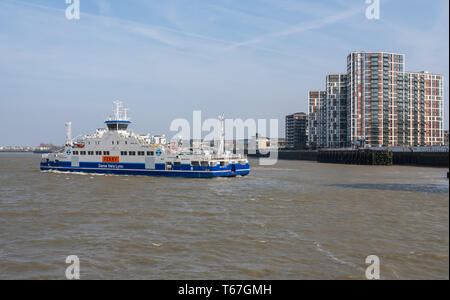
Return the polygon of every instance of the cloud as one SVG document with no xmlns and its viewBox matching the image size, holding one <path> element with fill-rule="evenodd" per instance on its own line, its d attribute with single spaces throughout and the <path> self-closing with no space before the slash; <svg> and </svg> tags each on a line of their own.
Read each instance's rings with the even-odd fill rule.
<svg viewBox="0 0 450 300">
<path fill-rule="evenodd" d="M 360 7 L 355 7 L 341 13 L 331 15 L 318 19 L 293 26 L 287 28 L 281 31 L 276 32 L 252 38 L 245 41 L 236 43 L 232 45 L 225 47 L 226 50 L 231 50 L 246 46 L 257 44 L 271 39 L 293 35 L 298 34 L 317 29 L 330 25 L 349 18 L 354 16 L 359 13 L 363 11 Z"/>
</svg>

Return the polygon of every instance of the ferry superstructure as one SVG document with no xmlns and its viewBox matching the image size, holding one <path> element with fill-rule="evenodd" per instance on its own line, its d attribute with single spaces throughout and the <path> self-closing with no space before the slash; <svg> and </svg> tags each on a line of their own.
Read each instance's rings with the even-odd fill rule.
<svg viewBox="0 0 450 300">
<path fill-rule="evenodd" d="M 218 149 L 200 149 L 184 148 L 181 142 L 167 143 L 164 136 L 138 135 L 129 130 L 130 120 L 127 115 L 127 111 L 120 102 L 115 102 L 114 115 L 105 121 L 106 128 L 97 130 L 94 134 L 75 139 L 71 139 L 71 123 L 66 123 L 66 145 L 62 151 L 42 155 L 40 166 L 41 171 L 52 171 L 128 175 L 139 175 L 173 177 L 202 178 L 226 177 L 247 176 L 250 172 L 250 166 L 247 158 L 243 155 L 230 153 L 224 149 L 224 140 L 221 140 Z M 224 137 L 223 130 L 223 117 L 221 121 L 222 138 Z"/>
</svg>

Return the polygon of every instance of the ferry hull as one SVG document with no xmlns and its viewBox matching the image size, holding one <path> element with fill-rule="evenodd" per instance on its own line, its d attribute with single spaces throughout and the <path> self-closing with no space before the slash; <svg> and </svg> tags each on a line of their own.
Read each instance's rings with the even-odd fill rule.
<svg viewBox="0 0 450 300">
<path fill-rule="evenodd" d="M 102 164 L 98 164 L 95 168 L 92 164 L 88 167 L 79 166 L 81 167 L 59 166 L 49 163 L 41 163 L 40 170 L 45 171 L 74 172 L 78 173 L 97 174 L 124 175 L 144 176 L 167 177 L 192 178 L 205 178 L 228 177 L 244 176 L 249 175 L 250 171 L 249 165 L 238 167 L 233 170 L 230 168 L 215 168 L 200 170 L 182 170 L 182 167 L 178 170 L 148 170 L 135 165 L 127 168 L 123 168 L 123 165 L 113 165 L 113 168 L 105 168 Z"/>
</svg>

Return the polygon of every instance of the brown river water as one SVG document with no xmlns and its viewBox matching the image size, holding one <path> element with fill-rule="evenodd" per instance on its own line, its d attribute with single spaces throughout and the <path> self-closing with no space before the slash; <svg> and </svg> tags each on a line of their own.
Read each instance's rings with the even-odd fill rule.
<svg viewBox="0 0 450 300">
<path fill-rule="evenodd" d="M 0 279 L 65 279 L 66 257 L 74 254 L 80 258 L 80 279 L 365 279 L 366 257 L 374 254 L 380 258 L 381 279 L 449 279 L 449 183 L 446 177 L 448 169 L 395 166 L 391 167 L 376 167 L 322 164 L 299 161 L 282 161 L 271 167 L 258 166 L 258 160 L 251 160 L 252 172 L 249 177 L 225 179 L 182 179 L 124 176 L 106 176 L 39 172 L 40 155 L 0 153 Z"/>
</svg>

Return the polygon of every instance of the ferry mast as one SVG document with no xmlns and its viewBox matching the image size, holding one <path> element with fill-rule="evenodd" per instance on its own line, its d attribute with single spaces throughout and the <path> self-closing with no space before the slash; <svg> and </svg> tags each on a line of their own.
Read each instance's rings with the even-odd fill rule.
<svg viewBox="0 0 450 300">
<path fill-rule="evenodd" d="M 130 119 L 127 114 L 128 110 L 128 109 L 124 107 L 122 102 L 120 101 L 115 101 L 114 104 L 113 115 L 108 118 L 105 122 L 109 131 L 125 131 L 131 123 Z"/>
</svg>

